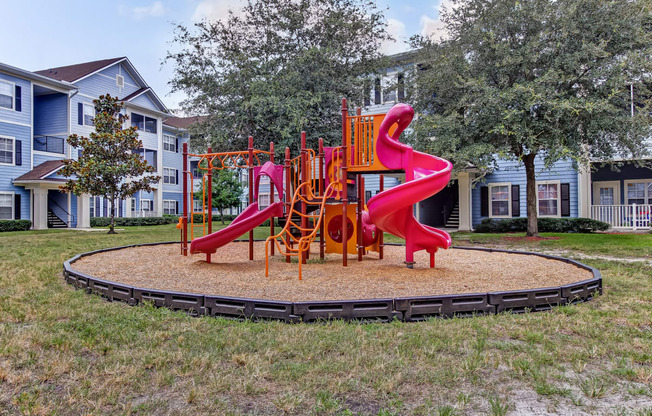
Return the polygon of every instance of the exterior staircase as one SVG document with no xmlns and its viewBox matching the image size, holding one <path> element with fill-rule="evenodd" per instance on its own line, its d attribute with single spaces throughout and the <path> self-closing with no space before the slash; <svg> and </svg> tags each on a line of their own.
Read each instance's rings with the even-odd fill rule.
<svg viewBox="0 0 652 416">
<path fill-rule="evenodd" d="M 68 228 L 68 226 L 66 222 L 65 222 L 55 214 L 52 210 L 48 209 L 47 218 L 48 228 Z"/>
<path fill-rule="evenodd" d="M 445 228 L 459 228 L 459 202 L 455 202 L 455 203 L 447 220 L 445 224 Z"/>
</svg>

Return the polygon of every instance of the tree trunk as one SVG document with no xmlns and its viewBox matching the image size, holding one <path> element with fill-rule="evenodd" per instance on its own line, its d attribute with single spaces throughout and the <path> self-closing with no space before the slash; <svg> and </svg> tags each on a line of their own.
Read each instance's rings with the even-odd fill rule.
<svg viewBox="0 0 652 416">
<path fill-rule="evenodd" d="M 108 234 L 117 234 L 114 229 L 114 225 L 115 207 L 115 195 L 111 195 L 110 207 L 111 205 L 110 212 L 111 216 L 110 227 Z"/>
<path fill-rule="evenodd" d="M 527 237 L 538 236 L 538 222 L 537 199 L 536 179 L 535 170 L 535 153 L 522 156 L 521 158 L 525 166 L 526 176 L 526 182 L 527 230 L 526 235 Z"/>
</svg>

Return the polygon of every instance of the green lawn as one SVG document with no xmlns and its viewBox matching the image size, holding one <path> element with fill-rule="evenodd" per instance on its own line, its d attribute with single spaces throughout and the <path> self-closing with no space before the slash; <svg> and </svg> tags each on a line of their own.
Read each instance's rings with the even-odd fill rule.
<svg viewBox="0 0 652 416">
<path fill-rule="evenodd" d="M 584 304 L 556 308 L 550 313 L 488 316 L 465 319 L 435 319 L 421 323 L 361 324 L 340 322 L 290 325 L 274 322 L 244 322 L 210 318 L 192 318 L 180 313 L 146 306 L 132 307 L 74 290 L 61 279 L 62 262 L 77 253 L 126 244 L 176 240 L 179 234 L 174 225 L 128 228 L 116 235 L 70 231 L 0 233 L 0 415 L 161 414 L 230 414 L 453 415 L 476 414 L 611 414 L 652 415 L 652 268 L 649 264 L 599 260 L 583 260 L 603 272 L 605 295 Z M 561 239 L 516 244 L 499 236 L 456 234 L 454 244 L 477 244 L 539 250 L 566 250 L 576 253 L 651 258 L 652 235 L 552 235 Z M 268 229 L 255 231 L 261 239 Z"/>
</svg>

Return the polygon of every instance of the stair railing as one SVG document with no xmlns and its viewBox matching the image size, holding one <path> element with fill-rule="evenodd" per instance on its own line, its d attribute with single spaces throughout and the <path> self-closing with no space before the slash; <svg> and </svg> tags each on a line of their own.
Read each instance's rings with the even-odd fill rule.
<svg viewBox="0 0 652 416">
<path fill-rule="evenodd" d="M 76 221 L 76 217 L 68 212 L 68 211 L 59 204 L 54 200 L 52 198 L 48 198 L 48 205 L 53 204 L 66 214 L 67 218 L 71 219 L 69 220 L 71 221 L 67 221 L 61 218 L 52 210 L 53 214 L 58 218 L 65 223 L 67 227 L 71 227 L 69 226 Z M 48 220 L 48 225 L 51 225 L 51 221 Z"/>
</svg>

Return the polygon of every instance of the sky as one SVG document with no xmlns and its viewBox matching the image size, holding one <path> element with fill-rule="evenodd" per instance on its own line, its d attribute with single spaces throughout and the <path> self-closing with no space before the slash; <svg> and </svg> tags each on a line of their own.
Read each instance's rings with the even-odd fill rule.
<svg viewBox="0 0 652 416">
<path fill-rule="evenodd" d="M 170 109 L 176 109 L 184 96 L 180 91 L 171 95 L 168 81 L 173 77 L 174 71 L 172 64 L 162 64 L 168 50 L 172 48 L 173 30 L 175 22 L 188 26 L 203 19 L 214 19 L 223 17 L 229 9 L 237 9 L 243 4 L 243 0 L 139 0 L 135 1 L 87 0 L 63 0 L 54 2 L 50 0 L 0 0 L 3 22 L 0 26 L 0 62 L 23 69 L 33 71 L 103 59 L 127 56 L 142 76 Z M 377 6 L 383 10 L 388 23 L 388 30 L 397 41 L 383 45 L 383 51 L 389 54 L 398 53 L 409 49 L 405 43 L 413 34 L 430 34 L 439 27 L 438 19 L 440 0 L 375 0 Z"/>
</svg>

